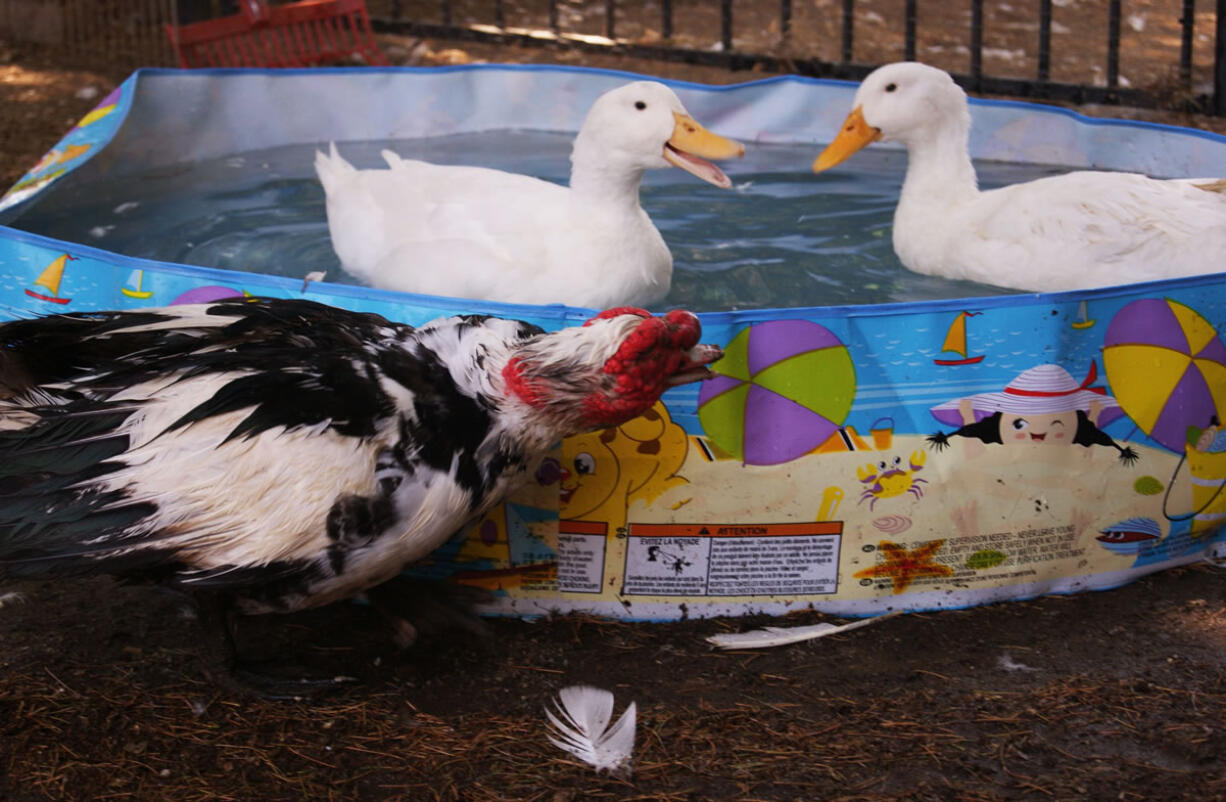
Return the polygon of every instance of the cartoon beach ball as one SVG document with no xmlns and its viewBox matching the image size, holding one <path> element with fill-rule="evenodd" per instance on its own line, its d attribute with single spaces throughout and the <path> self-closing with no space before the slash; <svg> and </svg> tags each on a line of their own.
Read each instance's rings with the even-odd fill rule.
<svg viewBox="0 0 1226 802">
<path fill-rule="evenodd" d="M 813 450 L 837 431 L 846 418 L 854 398 L 856 386 L 855 371 L 847 348 L 832 332 L 817 323 L 801 320 L 777 320 L 754 325 L 739 332 L 725 349 L 725 356 L 711 367 L 716 376 L 703 383 L 699 396 L 698 417 L 708 437 L 720 448 L 750 465 L 773 465 L 793 460 Z"/>
<path fill-rule="evenodd" d="M 211 303 L 230 298 L 244 298 L 245 292 L 233 288 L 219 285 L 207 285 L 194 288 L 182 293 L 173 300 L 170 305 L 183 305 L 205 303 Z"/>
<path fill-rule="evenodd" d="M 1152 439 L 1176 453 L 1185 452 L 1188 427 L 1207 427 L 1215 416 L 1221 422 L 1226 405 L 1226 346 L 1208 321 L 1189 307 L 1169 299 L 1148 298 L 1130 302 L 1113 317 L 1104 338 L 1103 361 L 1113 394 L 1128 416 Z"/>
</svg>

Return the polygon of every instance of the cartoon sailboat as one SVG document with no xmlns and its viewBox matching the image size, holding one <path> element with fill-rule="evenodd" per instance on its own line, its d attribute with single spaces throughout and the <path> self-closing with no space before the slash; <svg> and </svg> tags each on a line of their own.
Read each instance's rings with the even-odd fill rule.
<svg viewBox="0 0 1226 802">
<path fill-rule="evenodd" d="M 968 357 L 966 321 L 969 317 L 977 316 L 982 313 L 965 311 L 958 314 L 949 327 L 941 349 L 943 353 L 957 354 L 956 358 L 934 358 L 933 363 L 939 365 L 961 365 L 974 364 L 982 361 L 986 355 L 982 354 Z"/>
<path fill-rule="evenodd" d="M 51 262 L 34 281 L 34 286 L 44 288 L 49 294 L 44 294 L 29 288 L 25 289 L 26 294 L 37 299 L 59 304 L 68 304 L 71 299 L 59 296 L 59 289 L 63 276 L 66 261 L 77 259 L 65 253 Z"/>
<path fill-rule="evenodd" d="M 1082 300 L 1079 305 L 1078 319 L 1070 324 L 1075 329 L 1086 329 L 1092 327 L 1096 321 L 1087 317 L 1087 310 L 1086 301 Z"/>
<path fill-rule="evenodd" d="M 153 295 L 152 291 L 142 289 L 143 270 L 135 269 L 129 276 L 126 284 L 121 289 L 121 293 L 129 297 L 141 299 L 149 298 Z"/>
</svg>

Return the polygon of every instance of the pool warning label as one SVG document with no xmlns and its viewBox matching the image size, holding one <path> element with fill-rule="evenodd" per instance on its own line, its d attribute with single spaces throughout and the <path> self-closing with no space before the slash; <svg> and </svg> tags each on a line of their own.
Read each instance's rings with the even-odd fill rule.
<svg viewBox="0 0 1226 802">
<path fill-rule="evenodd" d="M 841 522 L 772 524 L 629 524 L 623 592 L 627 595 L 684 596 L 724 596 L 833 594 L 837 589 L 837 569 L 842 530 Z"/>
<path fill-rule="evenodd" d="M 561 520 L 559 526 L 557 557 L 558 566 L 557 587 L 560 592 L 600 593 L 602 589 L 607 531 L 607 523 Z"/>
</svg>

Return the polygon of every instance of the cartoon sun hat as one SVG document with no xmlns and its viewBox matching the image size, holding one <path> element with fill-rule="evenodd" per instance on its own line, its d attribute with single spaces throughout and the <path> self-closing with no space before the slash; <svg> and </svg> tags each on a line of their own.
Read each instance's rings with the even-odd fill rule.
<svg viewBox="0 0 1226 802">
<path fill-rule="evenodd" d="M 1118 403 L 1103 387 L 1090 387 L 1097 378 L 1096 364 L 1092 361 L 1086 378 L 1079 384 L 1069 372 L 1059 365 L 1047 364 L 1033 367 L 1016 376 L 1002 391 L 983 393 L 965 397 L 971 401 L 976 422 L 999 412 L 1014 414 L 1046 414 L 1080 410 L 1088 412 L 1092 402 L 1098 401 L 1102 408 L 1096 424 L 1100 428 L 1124 415 Z M 931 408 L 932 413 L 940 422 L 957 427 L 964 425 L 959 408 L 964 398 L 957 398 Z"/>
</svg>

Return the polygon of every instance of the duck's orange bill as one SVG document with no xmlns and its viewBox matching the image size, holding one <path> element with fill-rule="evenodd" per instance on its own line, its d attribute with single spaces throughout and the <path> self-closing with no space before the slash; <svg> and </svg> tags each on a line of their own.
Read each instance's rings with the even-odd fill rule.
<svg viewBox="0 0 1226 802">
<path fill-rule="evenodd" d="M 868 125 L 863 116 L 861 108 L 857 106 L 848 116 L 836 138 L 822 151 L 813 163 L 813 172 L 820 172 L 837 165 L 844 161 L 857 151 L 881 137 L 881 131 Z"/>
<path fill-rule="evenodd" d="M 724 159 L 744 156 L 744 145 L 718 135 L 706 129 L 690 116 L 674 112 L 675 126 L 672 136 L 665 145 L 663 155 L 666 160 L 708 182 L 726 188 L 732 184 L 724 173 L 705 159 Z"/>
</svg>

